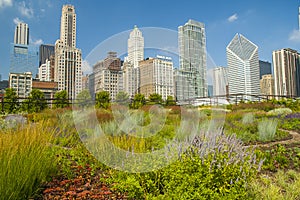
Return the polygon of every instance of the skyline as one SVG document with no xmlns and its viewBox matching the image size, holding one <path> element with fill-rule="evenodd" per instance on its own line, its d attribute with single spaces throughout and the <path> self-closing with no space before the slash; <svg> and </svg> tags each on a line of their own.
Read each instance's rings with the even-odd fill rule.
<svg viewBox="0 0 300 200">
<path fill-rule="evenodd" d="M 54 44 L 59 35 L 60 23 L 60 14 L 62 5 L 67 4 L 71 4 L 75 6 L 77 17 L 77 47 L 82 50 L 83 55 L 83 59 L 100 43 L 110 37 L 121 32 L 132 30 L 135 24 L 139 27 L 156 27 L 165 28 L 177 31 L 178 27 L 183 24 L 189 19 L 194 19 L 204 23 L 206 27 L 207 47 L 208 54 L 210 55 L 217 66 L 227 66 L 226 53 L 226 47 L 236 33 L 240 33 L 244 35 L 256 44 L 259 48 L 259 59 L 272 62 L 272 51 L 284 48 L 291 48 L 299 51 L 300 39 L 298 17 L 298 8 L 300 5 L 300 1 L 283 1 L 261 2 L 257 1 L 237 2 L 230 0 L 230 2 L 224 3 L 216 0 L 207 2 L 190 1 L 188 6 L 183 2 L 175 4 L 170 1 L 159 2 L 155 0 L 151 4 L 137 1 L 118 2 L 112 6 L 109 2 L 103 2 L 91 1 L 90 5 L 83 2 L 71 0 L 67 1 L 45 1 L 39 0 L 35 1 L 31 0 L 22 1 L 6 0 L 0 0 L 0 18 L 3 23 L 3 28 L 0 34 L 0 42 L 2 47 L 0 51 L 0 73 L 4 80 L 8 78 L 10 45 L 13 41 L 15 26 L 14 22 L 23 21 L 29 25 L 31 43 L 40 44 Z M 217 12 L 214 11 L 216 3 L 220 4 Z M 150 56 L 145 53 L 145 57 Z M 202 10 L 204 5 L 206 9 Z M 144 41 L 147 42 L 146 36 Z"/>
</svg>

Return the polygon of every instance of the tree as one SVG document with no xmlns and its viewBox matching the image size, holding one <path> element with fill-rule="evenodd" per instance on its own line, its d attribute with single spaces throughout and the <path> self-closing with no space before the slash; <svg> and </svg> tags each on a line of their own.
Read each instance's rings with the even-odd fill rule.
<svg viewBox="0 0 300 200">
<path fill-rule="evenodd" d="M 128 105 L 130 101 L 129 96 L 126 92 L 122 91 L 120 92 L 116 95 L 116 102 L 119 104 L 124 105 Z"/>
<path fill-rule="evenodd" d="M 167 96 L 166 105 L 167 106 L 171 106 L 176 105 L 176 103 L 173 96 Z"/>
<path fill-rule="evenodd" d="M 98 108 L 102 108 L 107 109 L 110 105 L 110 95 L 108 91 L 100 91 L 102 92 L 98 92 L 96 95 L 96 107 Z"/>
<path fill-rule="evenodd" d="M 54 96 L 55 99 L 53 103 L 54 103 L 54 108 L 64 108 L 69 106 L 69 104 L 68 95 L 66 90 L 61 90 L 63 91 L 56 92 L 56 94 Z"/>
<path fill-rule="evenodd" d="M 90 106 L 93 104 L 91 96 L 89 92 L 89 90 L 83 90 L 77 95 L 76 100 L 76 104 L 80 107 L 82 108 Z"/>
<path fill-rule="evenodd" d="M 149 97 L 149 101 L 152 103 L 157 104 L 161 104 L 163 102 L 162 97 L 160 94 L 154 93 L 152 94 L 150 94 Z"/>
<path fill-rule="evenodd" d="M 4 98 L 4 111 L 7 113 L 16 113 L 18 110 L 19 109 L 18 96 L 16 92 L 13 88 L 6 88 Z"/>
<path fill-rule="evenodd" d="M 134 97 L 132 104 L 132 108 L 137 109 L 143 106 L 144 104 L 145 106 L 145 96 L 142 94 L 136 94 Z"/>
<path fill-rule="evenodd" d="M 47 107 L 47 103 L 45 99 L 44 93 L 41 91 L 37 89 L 33 89 L 31 92 L 29 98 L 24 101 L 23 102 L 22 106 L 23 110 L 28 112 L 30 113 L 35 112 L 39 112 L 43 110 Z"/>
</svg>

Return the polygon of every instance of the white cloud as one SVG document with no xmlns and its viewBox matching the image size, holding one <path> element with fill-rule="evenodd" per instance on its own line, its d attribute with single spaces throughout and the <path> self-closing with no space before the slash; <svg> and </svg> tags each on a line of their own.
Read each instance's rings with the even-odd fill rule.
<svg viewBox="0 0 300 200">
<path fill-rule="evenodd" d="M 44 43 L 42 39 L 40 39 L 34 40 L 30 39 L 30 44 L 32 44 L 38 46 Z"/>
<path fill-rule="evenodd" d="M 17 17 L 13 19 L 14 24 L 17 25 L 22 22 L 24 21 L 22 20 Z"/>
<path fill-rule="evenodd" d="M 22 15 L 28 18 L 32 18 L 34 14 L 33 8 L 29 7 L 27 7 L 25 2 L 23 1 L 19 3 L 18 9 L 21 14 Z"/>
<path fill-rule="evenodd" d="M 300 42 L 300 30 L 295 30 L 290 34 L 289 39 L 291 41 L 296 42 Z"/>
<path fill-rule="evenodd" d="M 12 0 L 0 0 L 0 8 L 8 7 L 12 6 L 13 2 Z"/>
<path fill-rule="evenodd" d="M 230 22 L 233 22 L 237 20 L 238 18 L 238 16 L 236 12 L 235 14 L 234 14 L 227 19 L 229 23 Z"/>
<path fill-rule="evenodd" d="M 82 66 L 82 71 L 84 74 L 88 74 L 92 72 L 92 68 L 88 61 L 84 60 L 83 59 Z"/>
</svg>

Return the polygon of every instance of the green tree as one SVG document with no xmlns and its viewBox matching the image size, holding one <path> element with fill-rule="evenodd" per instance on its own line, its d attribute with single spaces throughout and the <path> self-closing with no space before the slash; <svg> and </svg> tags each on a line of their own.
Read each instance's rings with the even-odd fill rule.
<svg viewBox="0 0 300 200">
<path fill-rule="evenodd" d="M 116 102 L 119 104 L 124 105 L 128 105 L 130 101 L 129 96 L 126 92 L 122 91 L 120 92 L 116 95 Z"/>
<path fill-rule="evenodd" d="M 91 96 L 89 92 L 89 90 L 83 90 L 77 95 L 76 100 L 77 101 L 75 101 L 78 106 L 82 108 L 91 106 L 93 104 Z"/>
<path fill-rule="evenodd" d="M 55 96 L 54 94 L 54 99 L 55 99 L 53 103 L 54 103 L 54 106 L 52 107 L 57 108 L 64 108 L 69 106 L 69 104 L 68 95 L 66 90 L 61 90 L 63 91 L 56 92 Z"/>
<path fill-rule="evenodd" d="M 44 93 L 37 89 L 33 89 L 31 92 L 29 97 L 23 102 L 22 106 L 23 110 L 28 112 L 31 113 L 35 112 L 39 112 L 47 108 L 47 103 L 45 99 Z"/>
<path fill-rule="evenodd" d="M 143 106 L 144 104 L 145 106 L 145 96 L 142 94 L 136 94 L 134 97 L 132 104 L 132 105 L 131 107 L 135 109 L 137 109 Z"/>
<path fill-rule="evenodd" d="M 5 90 L 4 101 L 4 111 L 7 113 L 16 113 L 18 110 L 19 109 L 18 96 L 16 92 L 13 88 L 8 88 Z"/>
<path fill-rule="evenodd" d="M 176 105 L 176 103 L 173 96 L 167 96 L 166 104 L 167 106 L 171 106 Z"/>
<path fill-rule="evenodd" d="M 152 94 L 150 94 L 148 100 L 149 98 L 150 103 L 155 104 L 161 104 L 163 102 L 162 97 L 160 94 L 154 93 Z"/>
<path fill-rule="evenodd" d="M 96 95 L 96 107 L 98 108 L 102 108 L 106 109 L 109 108 L 110 104 L 110 95 L 108 91 L 100 91 L 102 92 L 98 92 Z"/>
</svg>

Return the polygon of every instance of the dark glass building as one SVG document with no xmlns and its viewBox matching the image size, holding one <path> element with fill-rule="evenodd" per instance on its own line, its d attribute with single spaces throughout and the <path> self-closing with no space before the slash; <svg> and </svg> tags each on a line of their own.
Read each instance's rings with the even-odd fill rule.
<svg viewBox="0 0 300 200">
<path fill-rule="evenodd" d="M 53 55 L 54 55 L 55 51 L 55 46 L 53 45 L 48 44 L 46 45 L 47 44 L 42 44 L 41 46 L 40 44 L 39 53 L 39 66 L 42 66 L 40 65 L 45 64 L 47 59 L 50 60 L 50 56 Z"/>
<path fill-rule="evenodd" d="M 263 61 L 259 60 L 260 76 L 260 78 L 261 80 L 263 75 L 272 74 L 272 72 L 271 63 L 266 61 Z"/>
</svg>

